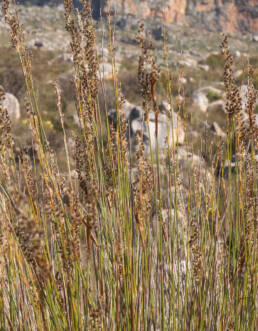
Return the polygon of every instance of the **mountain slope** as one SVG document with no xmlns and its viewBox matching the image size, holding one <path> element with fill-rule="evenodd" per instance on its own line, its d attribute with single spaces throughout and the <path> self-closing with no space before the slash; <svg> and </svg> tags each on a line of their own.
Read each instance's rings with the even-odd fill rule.
<svg viewBox="0 0 258 331">
<path fill-rule="evenodd" d="M 179 22 L 195 26 L 199 25 L 213 31 L 218 30 L 232 33 L 239 32 L 258 32 L 258 4 L 257 0 L 162 0 L 111 0 L 110 2 L 112 11 L 121 14 L 132 14 L 141 17 L 163 18 L 168 22 Z"/>
<path fill-rule="evenodd" d="M 258 0 L 109 0 L 92 0 L 93 18 L 98 19 L 100 15 L 109 11 L 108 2 L 110 5 L 111 14 L 129 14 L 134 15 L 140 18 L 149 18 L 162 19 L 169 23 L 183 23 L 192 26 L 204 28 L 213 31 L 223 31 L 229 33 L 234 33 L 238 32 L 245 33 L 254 33 L 258 31 Z M 19 3 L 30 3 L 39 5 L 50 4 L 59 4 L 64 2 L 61 0 L 20 0 Z M 79 0 L 73 0 L 78 7 L 80 4 Z"/>
</svg>

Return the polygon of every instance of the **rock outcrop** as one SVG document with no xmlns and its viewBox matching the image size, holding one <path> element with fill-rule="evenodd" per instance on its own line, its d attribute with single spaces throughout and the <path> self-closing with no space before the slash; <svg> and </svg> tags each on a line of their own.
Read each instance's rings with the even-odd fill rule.
<svg viewBox="0 0 258 331">
<path fill-rule="evenodd" d="M 157 144 L 160 151 L 165 151 L 168 147 L 174 148 L 176 144 L 180 145 L 184 143 L 185 135 L 184 127 L 182 121 L 176 113 L 170 109 L 170 105 L 166 102 L 163 101 L 159 106 L 158 127 L 158 135 L 156 140 L 155 131 L 155 114 L 152 110 L 149 114 L 149 124 L 143 120 L 143 109 L 126 101 L 123 105 L 122 109 L 127 125 L 127 138 L 133 151 L 137 150 L 137 133 L 139 132 L 143 134 L 143 141 L 147 154 L 151 147 L 156 148 Z M 109 122 L 116 126 L 116 110 L 112 109 L 109 113 Z"/>
<path fill-rule="evenodd" d="M 188 22 L 192 25 L 200 24 L 200 23 L 210 30 L 215 30 L 224 31 L 229 33 L 242 32 L 246 33 L 249 32 L 256 32 L 258 29 L 258 5 L 257 0 L 188 0 L 187 14 L 189 18 Z"/>
<path fill-rule="evenodd" d="M 92 12 L 94 19 L 98 19 L 110 10 L 112 14 L 125 15 L 123 14 L 136 16 L 140 19 L 148 18 L 161 19 L 169 23 L 183 23 L 192 26 L 197 26 L 215 31 L 223 31 L 229 33 L 241 32 L 244 33 L 257 33 L 258 29 L 258 5 L 257 0 L 92 0 Z M 62 4 L 63 0 L 20 0 L 19 3 L 21 4 L 30 2 L 31 4 L 44 5 Z M 80 0 L 73 0 L 76 7 L 81 7 Z"/>
<path fill-rule="evenodd" d="M 141 1 L 137 0 L 110 0 L 110 7 L 111 13 L 124 14 L 129 14 L 138 16 L 144 18 L 150 17 L 153 18 L 159 18 L 164 19 L 168 22 L 185 22 L 185 14 L 187 7 L 187 0 L 166 0 L 162 1 L 152 0 L 145 0 Z M 107 6 L 105 10 L 108 10 Z"/>
<path fill-rule="evenodd" d="M 206 112 L 208 108 L 209 104 L 209 101 L 205 93 L 197 91 L 193 96 L 193 103 L 196 108 L 202 112 Z"/>
<path fill-rule="evenodd" d="M 19 102 L 15 96 L 10 93 L 5 93 L 2 102 L 2 107 L 7 110 L 7 111 L 12 122 L 13 122 L 17 121 L 20 117 L 20 106 Z"/>
<path fill-rule="evenodd" d="M 209 30 L 217 30 L 230 33 L 241 32 L 250 32 L 255 33 L 258 29 L 258 5 L 257 0 L 162 0 L 111 0 L 109 1 L 111 13 L 115 13 L 120 15 L 127 14 L 138 16 L 140 18 L 147 18 L 147 17 L 164 19 L 166 22 L 183 23 L 193 26 L 201 26 L 206 28 Z M 103 11 L 108 11 L 107 5 Z"/>
<path fill-rule="evenodd" d="M 218 103 L 223 96 L 223 92 L 220 90 L 211 86 L 207 86 L 200 89 L 199 89 L 193 93 L 193 103 L 196 108 L 203 112 L 210 111 L 212 111 L 212 109 L 215 109 L 220 106 L 221 108 L 221 104 Z M 211 103 L 210 105 L 210 99 L 212 99 L 211 101 L 214 101 L 213 99 L 217 100 L 215 101 L 215 105 Z"/>
</svg>

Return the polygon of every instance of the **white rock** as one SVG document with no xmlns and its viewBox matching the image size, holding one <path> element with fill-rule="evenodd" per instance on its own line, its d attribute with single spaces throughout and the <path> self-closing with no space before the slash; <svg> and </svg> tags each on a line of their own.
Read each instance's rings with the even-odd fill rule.
<svg viewBox="0 0 258 331">
<path fill-rule="evenodd" d="M 191 140 L 199 138 L 200 134 L 198 131 L 192 130 L 190 131 L 188 131 L 189 142 L 190 140 L 191 142 Z"/>
<path fill-rule="evenodd" d="M 143 118 L 143 109 L 126 101 L 123 105 L 122 109 L 125 118 L 128 124 L 127 137 L 134 151 L 137 149 L 137 133 L 140 132 L 143 134 L 143 140 L 146 152 L 149 153 L 150 147 L 154 149 L 157 147 L 161 150 L 165 150 L 169 147 L 174 148 L 176 144 L 183 144 L 185 137 L 184 127 L 178 115 L 170 109 L 170 105 L 166 102 L 162 102 L 159 107 L 158 124 L 158 134 L 156 139 L 156 120 L 154 110 L 150 111 L 148 124 Z M 116 110 L 111 110 L 109 113 L 109 121 L 116 125 L 117 117 Z"/>
<path fill-rule="evenodd" d="M 101 79 L 107 79 L 112 78 L 113 74 L 113 67 L 111 63 L 106 62 L 99 64 L 99 75 Z M 116 70 L 118 70 L 120 65 L 119 63 L 116 63 Z"/>
<path fill-rule="evenodd" d="M 240 51 L 236 50 L 238 51 L 235 51 L 235 55 L 236 57 L 240 57 L 241 55 Z"/>
<path fill-rule="evenodd" d="M 184 77 L 180 77 L 178 81 L 182 84 L 186 84 L 187 83 L 187 79 Z"/>
<path fill-rule="evenodd" d="M 180 106 L 181 105 L 182 105 L 185 99 L 183 96 L 179 95 L 178 94 L 175 98 L 175 101 L 176 105 Z"/>
<path fill-rule="evenodd" d="M 199 68 L 207 72 L 211 69 L 210 68 L 209 65 L 201 64 L 200 63 Z"/>
<path fill-rule="evenodd" d="M 185 185 L 187 186 L 190 179 L 194 170 L 203 184 L 204 183 L 208 184 L 211 180 L 213 176 L 207 168 L 205 160 L 202 157 L 192 153 L 192 152 L 188 151 L 183 147 L 178 147 L 176 151 L 176 156 L 175 154 L 176 161 L 179 167 L 179 171 L 183 174 L 184 174 L 183 178 L 182 178 Z"/>
<path fill-rule="evenodd" d="M 141 132 L 142 126 L 140 122 L 136 120 L 134 120 L 133 122 L 132 120 L 131 127 L 132 131 L 136 134 L 137 132 Z"/>
<path fill-rule="evenodd" d="M 233 75 L 234 78 L 236 79 L 240 77 L 243 73 L 243 70 L 240 69 L 236 71 Z"/>
<path fill-rule="evenodd" d="M 98 56 L 100 57 L 103 62 L 108 61 L 108 58 L 110 54 L 110 51 L 106 48 L 102 46 L 100 47 L 101 46 L 97 47 Z"/>
<path fill-rule="evenodd" d="M 254 35 L 253 36 L 253 42 L 258 42 L 258 34 Z"/>
<path fill-rule="evenodd" d="M 158 117 L 158 135 L 156 141 L 155 131 L 156 127 L 155 114 L 154 112 L 150 112 L 149 117 L 149 129 L 150 135 L 149 137 L 151 145 L 154 149 L 158 146 L 159 149 L 166 149 L 168 146 L 173 149 L 176 144 L 183 144 L 185 137 L 185 133 L 181 122 L 176 113 L 172 111 L 171 115 L 168 117 L 166 114 L 160 113 Z"/>
<path fill-rule="evenodd" d="M 138 119 L 141 115 L 142 117 L 142 109 L 131 103 L 127 100 L 125 100 L 122 105 L 122 110 L 126 120 L 129 120 L 130 114 L 132 118 L 132 110 L 134 110 L 135 108 L 136 115 L 133 116 L 136 116 Z M 131 121 L 133 120 L 131 117 Z"/>
<path fill-rule="evenodd" d="M 209 112 L 220 111 L 223 113 L 225 112 L 225 102 L 222 100 L 219 100 L 215 101 L 209 104 L 207 111 Z"/>
<path fill-rule="evenodd" d="M 245 128 L 249 129 L 250 125 L 250 121 L 249 116 L 246 112 L 241 112 L 241 118 L 242 124 Z M 258 129 L 258 114 L 255 114 L 254 117 L 254 124 Z"/>
<path fill-rule="evenodd" d="M 209 105 L 209 101 L 205 93 L 199 91 L 195 93 L 193 97 L 193 102 L 194 104 L 200 111 L 205 112 L 207 111 Z"/>
<path fill-rule="evenodd" d="M 183 147 L 177 149 L 177 153 L 176 157 L 178 161 L 183 163 L 186 162 L 186 163 L 189 162 L 191 163 L 191 166 L 204 167 L 205 165 L 205 161 L 199 156 L 188 151 L 184 148 Z"/>
<path fill-rule="evenodd" d="M 247 110 L 248 100 L 248 86 L 246 85 L 242 85 L 239 90 L 241 99 L 242 101 L 242 111 L 246 111 Z M 256 99 L 255 106 L 257 106 L 258 104 L 258 95 L 256 95 Z"/>
<path fill-rule="evenodd" d="M 193 97 L 193 102 L 195 106 L 199 108 L 202 112 L 206 112 L 208 110 L 209 104 L 209 98 L 208 100 L 209 93 L 211 93 L 219 97 L 222 97 L 224 92 L 212 86 L 207 86 L 205 87 L 201 88 L 194 92 Z"/>
<path fill-rule="evenodd" d="M 207 96 L 209 92 L 210 93 L 217 94 L 218 96 L 222 96 L 223 93 L 224 92 L 219 89 L 212 86 L 205 86 L 207 87 L 200 88 L 198 91 L 206 94 Z"/>
<path fill-rule="evenodd" d="M 73 62 L 73 55 L 70 53 L 64 53 L 59 57 L 62 57 L 60 58 L 66 62 Z"/>
<path fill-rule="evenodd" d="M 222 138 L 225 138 L 226 136 L 226 134 L 220 127 L 216 122 L 213 122 L 210 128 L 212 132 L 213 132 L 218 136 Z"/>
<path fill-rule="evenodd" d="M 20 106 L 19 102 L 15 96 L 9 93 L 5 93 L 5 97 L 2 104 L 3 108 L 7 109 L 11 121 L 17 121 L 20 117 Z"/>
<path fill-rule="evenodd" d="M 181 66 L 188 67 L 196 68 L 198 63 L 197 62 L 195 59 L 187 58 L 189 59 L 183 59 L 179 61 L 179 63 Z"/>
<path fill-rule="evenodd" d="M 79 117 L 77 113 L 75 113 L 74 115 L 73 113 L 73 117 L 74 123 L 78 126 L 80 126 L 80 121 Z"/>
</svg>

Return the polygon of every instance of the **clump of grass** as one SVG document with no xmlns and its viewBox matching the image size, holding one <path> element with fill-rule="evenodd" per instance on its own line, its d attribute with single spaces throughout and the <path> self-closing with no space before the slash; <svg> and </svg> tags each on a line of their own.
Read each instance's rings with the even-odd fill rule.
<svg viewBox="0 0 258 331">
<path fill-rule="evenodd" d="M 114 96 L 117 119 L 116 128 L 101 119 L 99 106 L 100 90 L 105 91 L 104 84 L 98 77 L 98 60 L 89 2 L 83 2 L 82 12 L 75 12 L 71 0 L 65 0 L 65 17 L 67 29 L 70 33 L 75 72 L 76 106 L 80 127 L 74 135 L 74 147 L 70 154 L 62 109 L 60 86 L 56 83 L 57 105 L 63 136 L 67 167 L 64 173 L 60 171 L 57 157 L 48 140 L 33 82 L 30 57 L 25 47 L 21 26 L 17 15 L 9 9 L 9 1 L 3 2 L 6 19 L 11 28 L 11 36 L 21 61 L 28 99 L 27 112 L 34 154 L 16 153 L 7 110 L 0 105 L 0 246 L 1 255 L 0 325 L 3 330 L 25 329 L 34 330 L 117 330 L 159 329 L 172 330 L 255 329 L 256 314 L 257 190 L 256 170 L 257 128 L 254 119 L 254 109 L 256 94 L 252 81 L 252 69 L 249 67 L 248 102 L 244 107 L 232 73 L 232 58 L 225 38 L 222 45 L 225 66 L 224 73 L 227 101 L 227 139 L 216 150 L 212 149 L 211 168 L 207 167 L 201 157 L 186 151 L 182 160 L 179 147 L 168 148 L 163 162 L 159 149 L 155 148 L 155 156 L 144 153 L 142 132 L 138 132 L 138 148 L 135 156 L 129 153 L 130 147 L 126 138 L 127 126 L 122 109 L 123 97 L 117 80 L 115 58 L 113 58 L 113 76 Z M 159 116 L 155 89 L 159 76 L 151 45 L 146 39 L 141 25 L 138 38 L 142 53 L 139 62 L 139 82 L 142 88 L 143 103 L 146 122 L 150 111 L 154 108 L 157 124 Z M 168 98 L 172 105 L 171 81 L 168 74 Z M 200 154 L 209 147 L 205 138 L 200 145 Z M 112 54 L 112 25 L 109 23 L 110 49 Z M 166 38 L 163 48 L 166 54 Z M 234 157 L 235 166 L 230 165 Z M 218 168 L 218 176 L 213 175 Z"/>
<path fill-rule="evenodd" d="M 219 54 L 213 54 L 209 55 L 207 59 L 206 58 L 206 63 L 212 68 L 210 69 L 214 69 L 223 68 L 224 64 L 224 60 L 223 55 L 218 53 Z"/>
<path fill-rule="evenodd" d="M 221 96 L 217 93 L 211 90 L 210 90 L 207 95 L 208 99 L 210 102 L 217 101 L 217 100 L 221 99 Z"/>
</svg>

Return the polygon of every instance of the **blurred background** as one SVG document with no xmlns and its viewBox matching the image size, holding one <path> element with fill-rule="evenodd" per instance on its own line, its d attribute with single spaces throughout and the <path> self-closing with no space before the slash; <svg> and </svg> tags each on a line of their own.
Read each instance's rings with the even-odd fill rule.
<svg viewBox="0 0 258 331">
<path fill-rule="evenodd" d="M 96 36 L 99 65 L 99 74 L 105 89 L 105 102 L 99 97 L 101 112 L 108 111 L 114 107 L 114 95 L 112 69 L 112 56 L 116 57 L 116 67 L 121 88 L 126 99 L 134 105 L 141 105 L 142 101 L 139 91 L 137 72 L 140 51 L 136 41 L 139 21 L 144 23 L 145 27 L 153 41 L 156 59 L 161 71 L 161 75 L 157 87 L 158 102 L 170 99 L 167 89 L 168 78 L 172 83 L 172 100 L 174 109 L 184 120 L 193 145 L 198 149 L 202 133 L 209 133 L 212 140 L 224 137 L 225 123 L 225 96 L 223 82 L 224 59 L 220 53 L 221 32 L 228 34 L 230 48 L 234 58 L 234 77 L 244 93 L 247 82 L 247 67 L 249 62 L 254 68 L 254 86 L 258 89 L 258 6 L 256 0 L 110 0 L 93 0 L 92 11 Z M 41 112 L 49 138 L 57 148 L 62 145 L 62 133 L 56 103 L 56 94 L 52 84 L 57 80 L 62 90 L 62 105 L 65 116 L 65 125 L 68 132 L 76 129 L 78 122 L 75 106 L 75 93 L 73 81 L 73 67 L 70 46 L 70 37 L 65 29 L 63 0 L 27 0 L 18 2 L 17 9 L 23 26 L 26 45 L 31 53 L 33 74 Z M 28 122 L 26 115 L 26 91 L 23 75 L 18 56 L 10 41 L 8 26 L 1 14 L 0 23 L 0 83 L 6 91 L 18 100 L 13 103 L 13 131 L 18 143 L 22 141 L 29 144 L 29 137 L 26 129 Z M 113 54 L 109 51 L 110 39 L 108 24 L 109 13 L 114 44 Z M 80 1 L 75 1 L 76 6 L 80 11 Z M 164 46 L 167 52 L 165 57 Z"/>
</svg>

